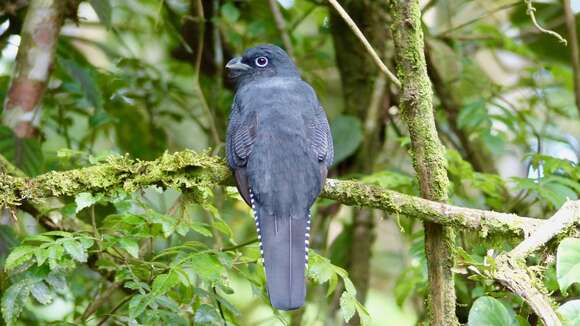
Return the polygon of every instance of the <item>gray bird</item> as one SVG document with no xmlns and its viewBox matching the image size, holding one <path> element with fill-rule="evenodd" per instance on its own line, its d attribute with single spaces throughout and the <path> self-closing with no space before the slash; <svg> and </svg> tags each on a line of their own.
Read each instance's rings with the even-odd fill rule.
<svg viewBox="0 0 580 326">
<path fill-rule="evenodd" d="M 327 117 L 312 87 L 302 79 L 295 65 L 284 50 L 274 45 L 261 45 L 246 50 L 242 56 L 230 60 L 226 66 L 236 87 L 227 134 L 226 150 L 228 163 L 234 174 L 239 192 L 245 201 L 253 210 L 266 276 L 267 290 L 272 306 L 282 310 L 291 310 L 299 308 L 304 304 L 306 290 L 305 285 L 305 270 L 307 262 L 310 225 L 310 208 L 321 191 L 330 165 L 333 159 L 333 145 Z"/>
</svg>

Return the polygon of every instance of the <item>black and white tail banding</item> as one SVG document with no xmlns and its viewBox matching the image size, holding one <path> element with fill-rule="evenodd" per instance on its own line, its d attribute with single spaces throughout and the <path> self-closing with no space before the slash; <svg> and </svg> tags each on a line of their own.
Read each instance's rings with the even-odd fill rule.
<svg viewBox="0 0 580 326">
<path fill-rule="evenodd" d="M 266 277 L 267 290 L 272 306 L 282 310 L 291 310 L 299 308 L 304 304 L 306 290 L 305 285 L 305 271 L 308 259 L 309 234 L 310 226 L 310 216 L 307 211 L 301 216 L 273 216 L 272 213 L 263 208 L 250 189 L 249 194 L 255 221 Z"/>
</svg>

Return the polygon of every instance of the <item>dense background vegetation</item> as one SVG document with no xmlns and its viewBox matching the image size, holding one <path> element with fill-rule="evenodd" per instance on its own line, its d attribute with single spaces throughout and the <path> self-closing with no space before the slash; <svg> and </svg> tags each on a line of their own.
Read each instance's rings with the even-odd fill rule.
<svg viewBox="0 0 580 326">
<path fill-rule="evenodd" d="M 121 165 L 129 159 L 153 160 L 166 153 L 189 149 L 223 157 L 225 129 L 233 92 L 223 67 L 229 58 L 258 43 L 276 43 L 287 49 L 318 94 L 331 122 L 336 154 L 330 178 L 355 179 L 411 195 L 420 196 L 411 158 L 409 133 L 399 110 L 400 90 L 379 69 L 347 25 L 325 1 L 307 0 L 253 1 L 207 0 L 115 0 L 69 1 L 63 10 L 64 24 L 58 38 L 52 72 L 28 133 L 10 127 L 9 86 L 15 75 L 16 57 L 26 16 L 34 1 L 6 0 L 0 3 L 0 102 L 5 103 L 0 134 L 0 179 L 6 174 L 33 176 L 105 163 Z M 425 301 L 428 285 L 422 223 L 410 216 L 347 206 L 324 198 L 314 206 L 307 306 L 293 314 L 273 311 L 268 304 L 251 211 L 242 202 L 234 187 L 196 187 L 194 191 L 153 186 L 132 191 L 85 192 L 2 210 L 0 230 L 0 282 L 3 323 L 29 325 L 58 321 L 76 324 L 136 324 L 334 325 L 358 313 L 350 322 L 377 325 L 411 325 L 428 319 Z M 450 204 L 548 219 L 567 199 L 574 200 L 580 194 L 578 160 L 580 156 L 580 88 L 575 95 L 574 78 L 580 78 L 577 56 L 574 65 L 572 29 L 580 36 L 580 2 L 542 1 L 531 5 L 531 1 L 430 0 L 422 3 L 426 58 L 429 77 L 433 85 L 436 128 L 446 150 Z M 523 238 L 457 229 L 454 255 L 458 321 L 475 325 L 535 325 L 540 323 L 528 304 L 488 276 L 497 255 L 514 247 Z M 552 298 L 569 325 L 580 325 L 580 239 L 573 228 L 527 259 L 528 270 L 539 287 Z M 393 20 L 387 1 L 346 0 L 340 1 L 390 69 L 395 72 L 395 49 L 389 28 Z M 568 44 L 534 26 L 531 11 L 539 24 L 562 35 Z M 576 24 L 565 18 L 565 5 L 577 15 Z"/>
</svg>

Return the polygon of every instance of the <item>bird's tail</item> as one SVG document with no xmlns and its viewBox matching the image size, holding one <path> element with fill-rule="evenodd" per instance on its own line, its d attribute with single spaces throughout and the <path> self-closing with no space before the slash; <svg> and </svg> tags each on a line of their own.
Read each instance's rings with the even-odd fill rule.
<svg viewBox="0 0 580 326">
<path fill-rule="evenodd" d="M 255 219 L 266 276 L 267 290 L 272 306 L 282 310 L 292 310 L 300 308 L 304 304 L 306 291 L 305 284 L 305 270 L 307 258 L 310 224 L 310 217 L 307 211 L 301 216 L 277 216 L 267 215 L 264 209 L 254 207 Z"/>
</svg>

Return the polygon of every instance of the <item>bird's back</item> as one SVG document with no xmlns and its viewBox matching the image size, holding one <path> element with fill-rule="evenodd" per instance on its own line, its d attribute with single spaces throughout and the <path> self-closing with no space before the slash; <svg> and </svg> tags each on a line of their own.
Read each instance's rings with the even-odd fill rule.
<svg viewBox="0 0 580 326">
<path fill-rule="evenodd" d="M 252 85 L 251 90 L 240 99 L 244 105 L 247 114 L 256 114 L 256 136 L 254 144 L 253 153 L 257 153 L 248 159 L 247 167 L 248 177 L 254 194 L 273 215 L 288 216 L 302 215 L 304 211 L 308 210 L 319 193 L 321 186 L 320 164 L 310 148 L 309 128 L 312 123 L 317 105 L 317 100 L 311 91 L 305 93 L 305 89 L 310 90 L 309 86 L 299 79 L 284 79 L 280 78 Z"/>
</svg>

